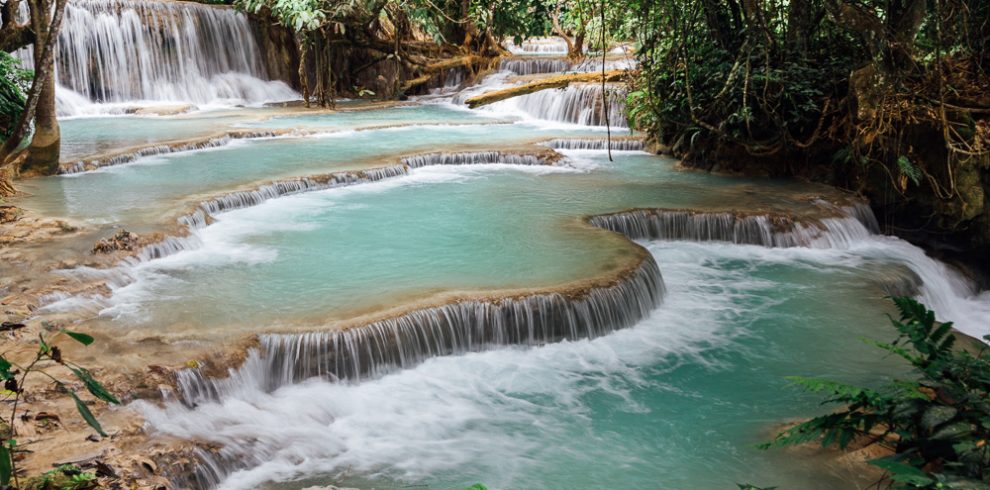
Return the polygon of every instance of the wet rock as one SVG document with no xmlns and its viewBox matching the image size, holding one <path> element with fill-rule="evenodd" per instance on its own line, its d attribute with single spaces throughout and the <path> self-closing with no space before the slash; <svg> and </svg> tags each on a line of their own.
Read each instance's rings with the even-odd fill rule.
<svg viewBox="0 0 990 490">
<path fill-rule="evenodd" d="M 105 238 L 98 241 L 94 246 L 92 250 L 92 254 L 107 254 L 119 251 L 132 251 L 136 249 L 139 243 L 139 235 L 122 229 L 111 237 Z"/>
<path fill-rule="evenodd" d="M 8 205 L 0 206 L 0 223 L 10 223 L 16 221 L 21 217 L 22 213 L 20 209 L 14 206 Z"/>
</svg>

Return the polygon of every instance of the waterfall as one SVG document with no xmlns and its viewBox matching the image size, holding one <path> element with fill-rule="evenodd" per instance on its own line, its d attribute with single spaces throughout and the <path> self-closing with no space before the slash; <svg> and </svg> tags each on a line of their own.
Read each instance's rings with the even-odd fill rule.
<svg viewBox="0 0 990 490">
<path fill-rule="evenodd" d="M 335 380 L 359 381 L 416 365 L 432 357 L 472 352 L 507 345 L 539 345 L 567 339 L 595 338 L 635 324 L 661 303 L 665 290 L 659 268 L 651 255 L 645 255 L 638 267 L 614 285 L 573 293 L 552 293 L 485 300 L 467 300 L 421 310 L 347 330 L 261 336 L 259 347 L 251 351 L 243 364 L 223 379 L 208 378 L 198 369 L 185 369 L 176 374 L 181 399 L 189 406 L 222 399 L 246 390 L 269 391 L 313 377 Z"/>
<path fill-rule="evenodd" d="M 598 72 L 602 70 L 602 60 L 588 60 L 574 64 L 564 59 L 556 58 L 514 58 L 500 60 L 499 71 L 508 71 L 520 75 L 527 75 L 572 72 Z M 635 68 L 636 64 L 635 60 L 607 60 L 604 68 L 608 71 L 620 69 L 630 69 Z"/>
<path fill-rule="evenodd" d="M 639 63 L 635 59 L 629 58 L 624 59 L 610 60 L 605 61 L 605 71 L 616 70 L 628 70 L 635 69 Z M 571 71 L 580 72 L 600 72 L 602 69 L 601 58 L 596 59 L 590 58 L 578 63 L 571 67 Z"/>
<path fill-rule="evenodd" d="M 95 170 L 101 168 L 129 163 L 143 157 L 220 147 L 229 144 L 232 140 L 245 139 L 256 139 L 276 136 L 281 133 L 274 131 L 231 131 L 219 136 L 210 137 L 199 140 L 150 146 L 97 158 L 87 159 L 64 163 L 59 168 L 59 174 L 72 174 Z"/>
<path fill-rule="evenodd" d="M 564 72 L 571 69 L 571 63 L 562 59 L 547 58 L 543 59 L 504 59 L 499 62 L 499 70 L 504 71 L 510 71 L 519 75 L 526 75 Z"/>
<path fill-rule="evenodd" d="M 748 215 L 731 212 L 706 212 L 660 209 L 641 209 L 591 217 L 588 222 L 596 226 L 618 232 L 635 239 L 704 241 L 715 241 L 783 248 L 794 247 L 845 249 L 873 234 L 875 223 L 872 213 L 865 204 L 857 204 L 844 209 L 846 217 L 832 217 L 803 222 L 787 216 L 771 214 Z"/>
<path fill-rule="evenodd" d="M 86 101 L 96 103 L 115 103 L 139 101 L 164 101 L 202 104 L 215 103 L 257 103 L 295 99 L 298 95 L 282 82 L 270 81 L 248 19 L 245 15 L 229 8 L 209 6 L 195 3 L 148 0 L 73 0 L 67 5 L 59 38 L 56 60 L 60 113 L 71 116 L 86 111 Z M 24 49 L 17 54 L 28 67 L 33 65 L 31 49 Z"/>
<path fill-rule="evenodd" d="M 533 38 L 524 40 L 519 46 L 510 40 L 507 44 L 507 49 L 514 54 L 567 54 L 567 45 L 563 38 L 556 37 L 551 37 L 547 38 Z"/>
<path fill-rule="evenodd" d="M 609 148 L 609 141 L 605 139 L 571 138 L 573 139 L 554 139 L 543 143 L 547 146 L 553 149 L 564 150 L 605 150 Z M 642 139 L 632 138 L 619 138 L 611 140 L 610 145 L 612 151 L 644 151 L 644 144 Z"/>
<path fill-rule="evenodd" d="M 214 215 L 229 211 L 258 205 L 268 200 L 297 193 L 323 190 L 362 183 L 374 182 L 407 174 L 407 168 L 401 164 L 358 171 L 342 171 L 324 175 L 276 181 L 251 190 L 237 191 L 200 203 L 195 211 L 179 218 L 177 222 L 193 229 L 201 228 L 209 224 Z"/>
<path fill-rule="evenodd" d="M 516 97 L 492 105 L 523 112 L 538 119 L 591 126 L 605 126 L 605 120 L 603 108 L 602 86 L 597 84 L 573 84 L 565 88 L 544 90 Z M 613 127 L 624 128 L 628 125 L 625 115 L 624 99 L 625 95 L 624 89 L 616 86 L 607 87 L 609 104 L 608 111 L 609 124 Z"/>
<path fill-rule="evenodd" d="M 439 165 L 499 164 L 522 165 L 549 165 L 553 163 L 549 157 L 543 155 L 512 153 L 493 151 L 479 152 L 443 153 L 430 153 L 403 158 L 401 162 L 412 168 Z"/>
</svg>

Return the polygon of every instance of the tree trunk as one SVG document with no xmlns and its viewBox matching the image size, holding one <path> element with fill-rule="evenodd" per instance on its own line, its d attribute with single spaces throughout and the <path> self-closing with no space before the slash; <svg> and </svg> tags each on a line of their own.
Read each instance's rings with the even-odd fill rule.
<svg viewBox="0 0 990 490">
<path fill-rule="evenodd" d="M 55 92 L 56 82 L 54 74 L 54 56 L 44 57 L 44 46 L 48 44 L 49 28 L 48 24 L 52 13 L 52 4 L 45 0 L 36 0 L 32 6 L 32 24 L 36 33 L 35 56 L 35 70 L 47 73 L 41 86 L 35 114 L 35 128 L 33 137 L 28 150 L 28 154 L 21 167 L 21 172 L 45 175 L 57 172 L 60 154 L 60 130 L 56 114 L 56 101 Z M 57 32 L 50 34 L 57 38 Z"/>
<path fill-rule="evenodd" d="M 811 1 L 807 0 L 791 0 L 788 12 L 786 40 L 786 48 L 787 52 L 797 54 L 803 57 L 807 54 L 810 38 L 814 27 L 815 12 Z"/>
<path fill-rule="evenodd" d="M 714 0 L 704 0 L 701 5 L 705 18 L 706 23 L 710 34 L 720 48 L 730 52 L 734 52 L 735 40 L 729 24 L 729 19 L 722 7 L 722 2 Z"/>
<path fill-rule="evenodd" d="M 35 47 L 36 52 L 42 52 L 38 66 L 42 69 L 36 69 L 33 83 L 27 97 L 25 107 L 11 134 L 0 149 L 0 192 L 4 195 L 11 195 L 14 191 L 11 181 L 20 154 L 14 152 L 26 133 L 30 122 L 34 117 L 44 88 L 52 74 L 53 70 L 44 68 L 53 66 L 55 43 L 60 28 L 65 7 L 67 0 L 55 0 L 55 10 L 51 18 L 50 26 L 46 25 L 49 17 L 39 17 L 44 21 L 34 25 L 40 31 L 45 32 L 45 43 L 37 43 Z M 45 12 L 51 12 L 46 7 Z M 55 96 L 52 90 L 51 97 Z"/>
<path fill-rule="evenodd" d="M 305 35 L 298 35 L 297 40 L 298 56 L 299 60 L 298 67 L 298 74 L 304 102 L 306 108 L 310 108 L 310 93 L 308 77 L 306 70 L 306 64 L 307 44 Z"/>
<path fill-rule="evenodd" d="M 581 25 L 574 38 L 573 44 L 568 46 L 568 58 L 573 61 L 581 60 L 584 56 L 584 48 L 586 33 L 586 26 Z"/>
</svg>

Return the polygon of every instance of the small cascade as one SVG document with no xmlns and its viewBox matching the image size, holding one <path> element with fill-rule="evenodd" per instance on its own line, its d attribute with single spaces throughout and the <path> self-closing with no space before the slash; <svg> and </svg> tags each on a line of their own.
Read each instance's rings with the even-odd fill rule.
<svg viewBox="0 0 990 490">
<path fill-rule="evenodd" d="M 224 146 L 234 140 L 245 139 L 254 139 L 278 136 L 280 133 L 273 131 L 233 131 L 220 136 L 212 137 L 196 141 L 190 141 L 174 144 L 164 144 L 141 148 L 132 152 L 115 154 L 110 156 L 91 159 L 85 159 L 61 164 L 59 174 L 72 174 L 95 170 L 100 168 L 130 163 L 140 158 L 145 157 L 212 148 Z"/>
<path fill-rule="evenodd" d="M 546 38 L 533 38 L 524 40 L 519 46 L 510 40 L 507 44 L 507 49 L 514 54 L 567 54 L 567 45 L 563 38 L 556 37 L 550 37 Z"/>
<path fill-rule="evenodd" d="M 603 107 L 603 89 L 601 85 L 591 84 L 573 84 L 565 88 L 544 90 L 520 96 L 494 104 L 499 105 L 506 104 L 533 117 L 545 120 L 591 126 L 604 126 L 606 122 Z M 612 86 L 607 88 L 608 96 L 608 124 L 613 127 L 624 128 L 628 126 L 625 114 L 625 91 L 621 88 Z"/>
<path fill-rule="evenodd" d="M 407 174 L 407 166 L 395 165 L 358 171 L 342 171 L 320 176 L 276 181 L 251 190 L 233 192 L 201 203 L 194 212 L 179 218 L 178 222 L 193 229 L 201 228 L 207 225 L 213 216 L 224 212 L 258 205 L 268 200 L 293 194 L 322 190 L 362 183 L 374 182 Z"/>
<path fill-rule="evenodd" d="M 206 378 L 199 369 L 182 370 L 176 379 L 183 402 L 190 406 L 235 395 L 243 390 L 259 390 L 269 391 L 313 377 L 335 380 L 358 381 L 416 365 L 432 357 L 472 352 L 507 345 L 539 345 L 567 339 L 595 338 L 632 325 L 650 314 L 662 301 L 665 289 L 659 268 L 651 256 L 646 256 L 635 270 L 612 286 L 592 288 L 576 293 L 547 293 L 520 297 L 485 300 L 468 300 L 416 311 L 397 317 L 346 330 L 282 335 L 265 335 L 260 338 L 260 348 L 251 351 L 246 361 L 227 378 L 219 379 Z"/>
<path fill-rule="evenodd" d="M 499 71 L 509 71 L 519 75 L 527 75 L 565 72 L 571 70 L 571 63 L 563 59 L 547 58 L 541 59 L 537 58 L 519 59 L 510 59 L 500 60 L 499 67 Z"/>
<path fill-rule="evenodd" d="M 455 67 L 447 70 L 443 76 L 443 89 L 455 89 L 464 83 L 467 78 L 467 70 L 463 67 Z"/>
<path fill-rule="evenodd" d="M 479 152 L 441 153 L 424 154 L 403 158 L 402 163 L 412 168 L 417 168 L 436 165 L 456 165 L 489 164 L 530 165 L 549 165 L 553 163 L 549 158 L 543 155 L 510 153 L 495 151 Z"/>
<path fill-rule="evenodd" d="M 606 71 L 619 70 L 631 70 L 637 68 L 638 62 L 634 59 L 628 58 L 626 59 L 606 59 L 604 67 Z M 597 59 L 589 58 L 572 66 L 569 71 L 580 72 L 598 72 L 602 71 L 602 62 L 600 57 Z"/>
<path fill-rule="evenodd" d="M 566 59 L 554 58 L 508 58 L 500 61 L 498 70 L 511 72 L 517 75 L 528 75 L 573 72 L 598 72 L 602 70 L 602 61 L 590 59 L 577 63 L 572 63 Z M 630 59 L 624 59 L 616 60 L 605 60 L 605 71 L 634 69 L 637 61 Z"/>
<path fill-rule="evenodd" d="M 573 139 L 554 139 L 543 143 L 552 149 L 565 150 L 605 150 L 609 148 L 613 151 L 644 151 L 644 143 L 642 139 L 630 138 L 626 138 L 612 139 L 610 143 L 606 138 L 597 139 L 577 138 Z"/>
<path fill-rule="evenodd" d="M 66 7 L 56 58 L 57 79 L 67 96 L 60 95 L 60 112 L 67 114 L 84 110 L 82 99 L 100 103 L 115 103 L 137 101 L 177 101 L 202 104 L 220 102 L 257 103 L 295 99 L 299 96 L 283 82 L 268 81 L 268 73 L 247 16 L 232 9 L 187 2 L 119 0 L 72 0 Z M 27 67 L 33 66 L 31 49 L 25 49 L 17 53 Z"/>
<path fill-rule="evenodd" d="M 635 239 L 706 241 L 717 241 L 770 247 L 849 248 L 853 243 L 871 236 L 871 231 L 856 215 L 872 217 L 872 213 L 865 204 L 844 208 L 847 217 L 825 218 L 810 222 L 802 222 L 783 215 L 748 215 L 729 212 L 705 212 L 658 209 L 641 209 L 591 217 L 589 223 L 602 228 L 618 232 Z"/>
</svg>

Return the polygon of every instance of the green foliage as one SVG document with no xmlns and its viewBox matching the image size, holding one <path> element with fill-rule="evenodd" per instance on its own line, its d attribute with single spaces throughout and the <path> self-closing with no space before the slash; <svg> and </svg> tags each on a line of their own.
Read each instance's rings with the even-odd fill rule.
<svg viewBox="0 0 990 490">
<path fill-rule="evenodd" d="M 792 382 L 810 392 L 827 394 L 823 404 L 842 404 L 842 410 L 808 420 L 780 434 L 761 448 L 815 441 L 844 448 L 857 438 L 870 437 L 875 441 L 893 440 L 895 454 L 869 462 L 889 473 L 891 480 L 906 488 L 970 488 L 966 485 L 987 483 L 990 478 L 990 448 L 987 444 L 990 432 L 990 356 L 984 348 L 976 354 L 954 349 L 956 338 L 951 332 L 951 323 L 938 323 L 935 318 L 935 313 L 911 298 L 901 297 L 893 299 L 900 315 L 889 320 L 899 335 L 892 343 L 874 342 L 876 346 L 907 361 L 918 375 L 914 380 L 893 382 L 880 389 L 864 388 L 832 381 L 809 378 L 791 378 Z"/>
<path fill-rule="evenodd" d="M 25 93 L 29 90 L 33 77 L 33 71 L 20 69 L 20 61 L 6 52 L 0 51 L 0 142 L 4 141 L 13 132 L 14 126 L 23 111 L 26 100 Z"/>
<path fill-rule="evenodd" d="M 238 8 L 251 13 L 260 13 L 265 7 L 269 10 L 272 16 L 282 24 L 298 32 L 314 31 L 320 28 L 327 19 L 324 2 L 317 0 L 235 0 L 234 5 Z"/>
<path fill-rule="evenodd" d="M 35 373 L 47 377 L 72 399 L 77 410 L 85 422 L 98 433 L 103 436 L 107 435 L 87 404 L 63 381 L 37 366 L 40 361 L 51 361 L 65 368 L 79 380 L 96 399 L 113 404 L 120 404 L 120 401 L 95 379 L 90 371 L 64 359 L 59 347 L 48 342 L 40 333 L 38 338 L 39 346 L 33 361 L 24 367 L 19 366 L 0 354 L 0 379 L 4 384 L 3 396 L 7 399 L 13 399 L 13 408 L 8 419 L 3 420 L 11 429 L 17 416 L 17 405 L 24 391 L 24 384 L 28 376 Z M 25 488 L 81 490 L 95 487 L 95 476 L 89 473 L 83 473 L 73 466 L 63 466 L 49 472 L 34 480 L 27 482 Z M 0 434 L 0 487 L 8 486 L 16 472 L 13 454 L 16 444 L 12 428 L 9 434 Z M 93 337 L 83 333 L 62 329 L 60 333 L 85 346 L 91 345 L 94 341 Z"/>
<path fill-rule="evenodd" d="M 465 490 L 488 490 L 486 486 L 481 483 L 477 483 L 473 485 L 464 489 Z"/>
<path fill-rule="evenodd" d="M 898 167 L 902 175 L 909 178 L 915 185 L 919 184 L 922 175 L 920 169 L 915 165 L 911 161 L 907 156 L 901 155 L 897 161 Z"/>
<path fill-rule="evenodd" d="M 949 199 L 941 188 L 956 185 L 922 177 L 928 167 L 940 169 L 963 155 L 986 155 L 986 145 L 976 128 L 986 118 L 969 112 L 945 112 L 943 103 L 983 108 L 990 48 L 990 1 L 962 0 L 945 3 L 916 0 L 800 0 L 750 3 L 737 1 L 625 0 L 624 9 L 636 19 L 634 36 L 639 42 L 640 71 L 637 86 L 651 97 L 629 97 L 630 122 L 670 147 L 676 155 L 687 160 L 746 165 L 757 163 L 768 169 L 797 174 L 799 165 L 825 166 L 827 155 L 843 151 L 830 175 L 832 180 L 852 188 L 866 183 L 875 188 L 875 174 L 893 177 L 889 183 L 901 194 L 906 194 L 908 180 L 918 188 L 927 184 L 940 199 Z M 949 149 L 948 158 L 927 154 L 924 159 L 908 160 L 913 146 Z M 932 141 L 914 141 L 921 134 Z"/>
<path fill-rule="evenodd" d="M 24 490 L 84 490 L 98 488 L 96 476 L 94 473 L 82 471 L 78 466 L 70 464 L 65 464 L 46 472 L 41 475 L 26 482 L 24 486 Z"/>
</svg>

